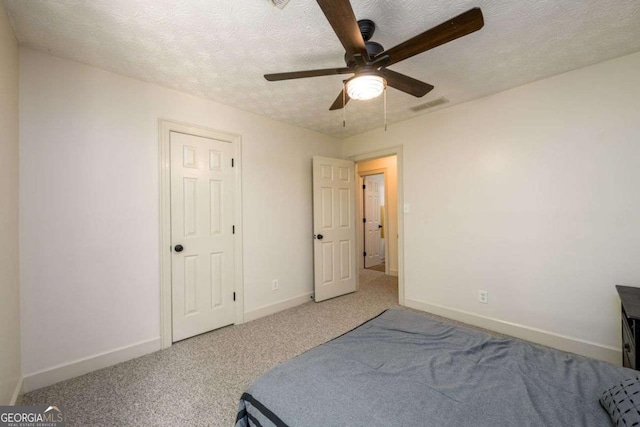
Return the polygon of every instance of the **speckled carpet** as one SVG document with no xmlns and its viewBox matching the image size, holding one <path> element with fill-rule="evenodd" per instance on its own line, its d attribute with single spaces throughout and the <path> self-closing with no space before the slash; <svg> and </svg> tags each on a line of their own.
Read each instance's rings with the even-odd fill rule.
<svg viewBox="0 0 640 427">
<path fill-rule="evenodd" d="M 294 308 L 244 324 L 227 327 L 180 342 L 167 349 L 25 394 L 22 398 L 22 405 L 63 405 L 69 426 L 233 426 L 238 399 L 253 380 L 274 366 L 311 348 L 342 334 L 397 303 L 397 278 L 370 270 L 363 270 L 360 277 L 360 290 L 355 293 L 319 303 L 310 302 Z"/>
</svg>

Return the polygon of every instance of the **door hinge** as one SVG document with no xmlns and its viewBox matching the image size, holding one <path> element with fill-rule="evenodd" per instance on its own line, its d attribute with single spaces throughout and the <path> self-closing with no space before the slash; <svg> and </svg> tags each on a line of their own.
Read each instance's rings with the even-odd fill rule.
<svg viewBox="0 0 640 427">
<path fill-rule="evenodd" d="M 234 158 L 231 158 L 231 167 L 234 167 Z"/>
<path fill-rule="evenodd" d="M 366 218 L 363 218 L 363 223 L 366 223 Z"/>
<path fill-rule="evenodd" d="M 232 228 L 232 234 L 235 234 L 235 225 L 233 225 Z"/>
<path fill-rule="evenodd" d="M 365 256 L 366 258 L 367 254 L 366 252 L 367 251 L 363 252 L 363 256 Z"/>
<path fill-rule="evenodd" d="M 233 301 L 236 301 L 236 292 L 233 292 Z"/>
<path fill-rule="evenodd" d="M 366 185 L 364 183 L 362 186 L 363 189 L 366 189 Z"/>
</svg>

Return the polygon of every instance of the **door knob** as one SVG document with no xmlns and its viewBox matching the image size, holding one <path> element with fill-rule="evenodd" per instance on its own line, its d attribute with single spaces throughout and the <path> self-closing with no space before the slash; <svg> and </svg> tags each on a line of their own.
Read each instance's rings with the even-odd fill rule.
<svg viewBox="0 0 640 427">
<path fill-rule="evenodd" d="M 384 227 L 382 225 L 378 225 L 378 228 L 381 229 Z"/>
<path fill-rule="evenodd" d="M 314 238 L 320 240 L 322 240 L 324 236 L 321 234 L 317 234 L 319 235 L 314 235 Z"/>
<path fill-rule="evenodd" d="M 175 251 L 178 252 L 182 252 L 184 248 L 183 247 L 182 245 L 176 245 L 174 248 Z"/>
</svg>

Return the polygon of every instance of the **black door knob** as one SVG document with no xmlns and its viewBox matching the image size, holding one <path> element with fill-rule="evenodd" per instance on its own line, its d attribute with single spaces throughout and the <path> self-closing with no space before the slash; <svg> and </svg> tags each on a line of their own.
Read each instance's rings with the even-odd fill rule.
<svg viewBox="0 0 640 427">
<path fill-rule="evenodd" d="M 175 251 L 178 252 L 182 252 L 184 248 L 183 247 L 182 245 L 176 245 L 174 248 Z"/>
<path fill-rule="evenodd" d="M 322 240 L 324 236 L 322 234 L 318 234 L 317 237 L 318 240 Z"/>
<path fill-rule="evenodd" d="M 379 225 L 378 228 L 381 229 L 384 227 L 381 225 Z"/>
</svg>

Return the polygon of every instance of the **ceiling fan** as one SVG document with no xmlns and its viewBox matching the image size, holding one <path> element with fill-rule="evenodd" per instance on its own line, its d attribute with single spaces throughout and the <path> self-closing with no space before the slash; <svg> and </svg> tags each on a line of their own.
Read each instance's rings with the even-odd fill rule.
<svg viewBox="0 0 640 427">
<path fill-rule="evenodd" d="M 263 76 L 269 81 L 275 81 L 332 75 L 355 74 L 345 81 L 342 91 L 331 106 L 330 110 L 342 109 L 350 99 L 371 99 L 381 94 L 387 85 L 416 97 L 422 97 L 433 89 L 432 85 L 388 69 L 391 65 L 481 29 L 485 23 L 480 8 L 473 8 L 390 49 L 384 50 L 383 46 L 370 40 L 375 30 L 375 22 L 365 19 L 357 21 L 349 0 L 316 0 L 346 51 L 345 56 L 346 67 L 267 74 Z"/>
</svg>

